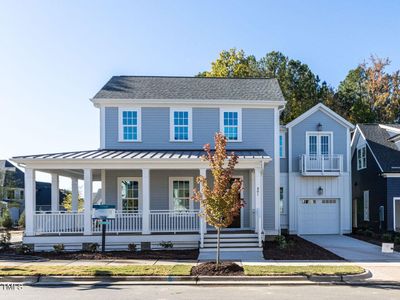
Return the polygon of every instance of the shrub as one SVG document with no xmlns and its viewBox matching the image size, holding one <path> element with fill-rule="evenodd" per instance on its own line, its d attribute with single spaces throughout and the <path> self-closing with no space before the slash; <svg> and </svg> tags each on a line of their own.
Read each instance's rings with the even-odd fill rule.
<svg viewBox="0 0 400 300">
<path fill-rule="evenodd" d="M 278 248 L 282 250 L 286 249 L 288 245 L 287 241 L 286 240 L 285 236 L 281 235 L 279 235 L 275 237 L 274 241 L 277 243 L 278 243 Z"/>
<path fill-rule="evenodd" d="M 10 214 L 8 210 L 6 210 L 3 214 L 2 218 L 1 223 L 2 226 L 7 229 L 11 229 L 13 225 L 13 224 Z"/>
<path fill-rule="evenodd" d="M 165 249 L 172 248 L 173 248 L 173 243 L 170 241 L 162 241 L 159 245 Z"/>
<path fill-rule="evenodd" d="M 394 243 L 397 245 L 400 245 L 400 236 L 397 235 L 394 239 Z"/>
<path fill-rule="evenodd" d="M 18 221 L 18 225 L 23 228 L 25 228 L 25 210 L 20 216 L 19 220 Z"/>
<path fill-rule="evenodd" d="M 136 244 L 132 243 L 128 244 L 128 250 L 131 252 L 136 252 L 137 249 Z"/>
<path fill-rule="evenodd" d="M 382 241 L 388 243 L 393 241 L 393 238 L 391 234 L 389 233 L 384 233 L 386 234 L 382 234 L 381 239 L 382 237 Z"/>
<path fill-rule="evenodd" d="M 65 249 L 65 248 L 64 244 L 60 243 L 62 244 L 57 244 L 53 245 L 54 251 L 57 253 L 62 253 Z"/>
<path fill-rule="evenodd" d="M 374 233 L 374 232 L 368 229 L 367 229 L 363 232 L 364 236 L 369 237 L 373 237 Z"/>
<path fill-rule="evenodd" d="M 0 237 L 0 248 L 3 250 L 8 250 L 10 248 L 11 242 L 10 244 L 11 236 L 11 235 L 9 231 L 6 231 L 2 233 Z"/>
<path fill-rule="evenodd" d="M 97 243 L 89 243 L 88 245 L 87 243 L 86 250 L 90 252 L 95 253 L 98 251 L 99 244 Z"/>
<path fill-rule="evenodd" d="M 21 244 L 16 247 L 16 253 L 18 254 L 22 254 L 24 255 L 29 254 L 33 252 L 32 248 L 29 245 L 25 244 Z"/>
</svg>

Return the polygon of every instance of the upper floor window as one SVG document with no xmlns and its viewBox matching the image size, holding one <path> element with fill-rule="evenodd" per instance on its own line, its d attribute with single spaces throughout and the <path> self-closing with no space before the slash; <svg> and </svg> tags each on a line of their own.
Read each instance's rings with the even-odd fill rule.
<svg viewBox="0 0 400 300">
<path fill-rule="evenodd" d="M 280 133 L 279 140 L 279 150 L 280 158 L 285 158 L 285 135 L 284 133 Z"/>
<path fill-rule="evenodd" d="M 136 142 L 141 141 L 141 110 L 138 108 L 134 109 L 124 108 L 119 108 L 119 141 L 124 142 L 124 141 L 131 142 Z"/>
<path fill-rule="evenodd" d="M 241 142 L 242 140 L 242 114 L 240 109 L 221 109 L 220 112 L 220 129 L 223 134 L 224 134 L 228 141 L 237 142 Z"/>
<path fill-rule="evenodd" d="M 307 149 L 307 153 L 310 157 L 323 156 L 327 156 L 331 155 L 333 151 L 331 143 L 332 141 L 332 133 L 328 132 L 307 132 L 306 136 L 307 140 L 306 139 Z"/>
<path fill-rule="evenodd" d="M 363 147 L 357 148 L 357 170 L 365 169 L 367 164 L 366 149 L 366 145 L 361 146 Z"/>
<path fill-rule="evenodd" d="M 192 141 L 192 109 L 175 109 L 170 108 L 170 141 Z"/>
</svg>

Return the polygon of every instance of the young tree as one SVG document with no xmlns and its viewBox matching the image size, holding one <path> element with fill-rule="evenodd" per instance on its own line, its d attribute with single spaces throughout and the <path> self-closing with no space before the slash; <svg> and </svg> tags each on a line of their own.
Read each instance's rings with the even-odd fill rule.
<svg viewBox="0 0 400 300">
<path fill-rule="evenodd" d="M 65 191 L 66 194 L 64 199 L 62 203 L 62 206 L 68 211 L 72 211 L 72 193 L 69 191 Z M 80 197 L 78 197 L 78 211 L 80 211 L 83 209 L 84 203 L 84 199 Z"/>
<path fill-rule="evenodd" d="M 206 153 L 202 159 L 208 161 L 213 179 L 213 186 L 210 187 L 205 177 L 201 176 L 197 177 L 197 183 L 201 184 L 201 190 L 195 189 L 193 199 L 199 202 L 202 209 L 200 216 L 209 224 L 216 228 L 217 232 L 217 255 L 216 260 L 217 266 L 220 262 L 220 236 L 221 228 L 227 228 L 233 221 L 234 217 L 239 214 L 240 209 L 243 205 L 239 195 L 242 188 L 242 182 L 237 179 L 233 179 L 232 175 L 235 167 L 238 162 L 238 158 L 233 152 L 228 156 L 226 149 L 226 145 L 227 141 L 225 136 L 221 133 L 216 133 L 214 138 L 215 142 L 215 151 L 211 150 L 210 143 L 203 146 Z"/>
</svg>

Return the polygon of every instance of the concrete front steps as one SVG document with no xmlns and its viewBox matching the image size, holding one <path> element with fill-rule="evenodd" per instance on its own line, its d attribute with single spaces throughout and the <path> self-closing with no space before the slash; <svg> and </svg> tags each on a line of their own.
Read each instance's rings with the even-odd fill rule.
<svg viewBox="0 0 400 300">
<path fill-rule="evenodd" d="M 255 262 L 264 261 L 262 249 L 258 244 L 258 236 L 254 233 L 239 233 L 235 232 L 233 233 L 225 232 L 221 233 L 220 242 L 220 256 L 222 260 L 229 260 L 247 262 Z M 204 247 L 200 248 L 199 259 L 201 261 L 215 260 L 217 244 L 217 234 L 213 233 L 209 233 L 204 235 Z"/>
</svg>

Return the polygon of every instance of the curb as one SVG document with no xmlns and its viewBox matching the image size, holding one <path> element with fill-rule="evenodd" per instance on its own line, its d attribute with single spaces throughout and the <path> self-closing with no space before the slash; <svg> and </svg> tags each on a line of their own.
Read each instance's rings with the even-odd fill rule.
<svg viewBox="0 0 400 300">
<path fill-rule="evenodd" d="M 363 273 L 355 275 L 319 276 L 315 275 L 309 276 L 111 276 L 18 276 L 4 276 L 0 277 L 0 283 L 22 283 L 28 285 L 39 285 L 43 286 L 50 285 L 109 285 L 113 284 L 118 285 L 215 285 L 295 285 L 325 285 L 330 284 L 365 285 L 400 285 L 400 282 L 376 281 L 365 281 L 372 276 L 370 270 Z"/>
</svg>

